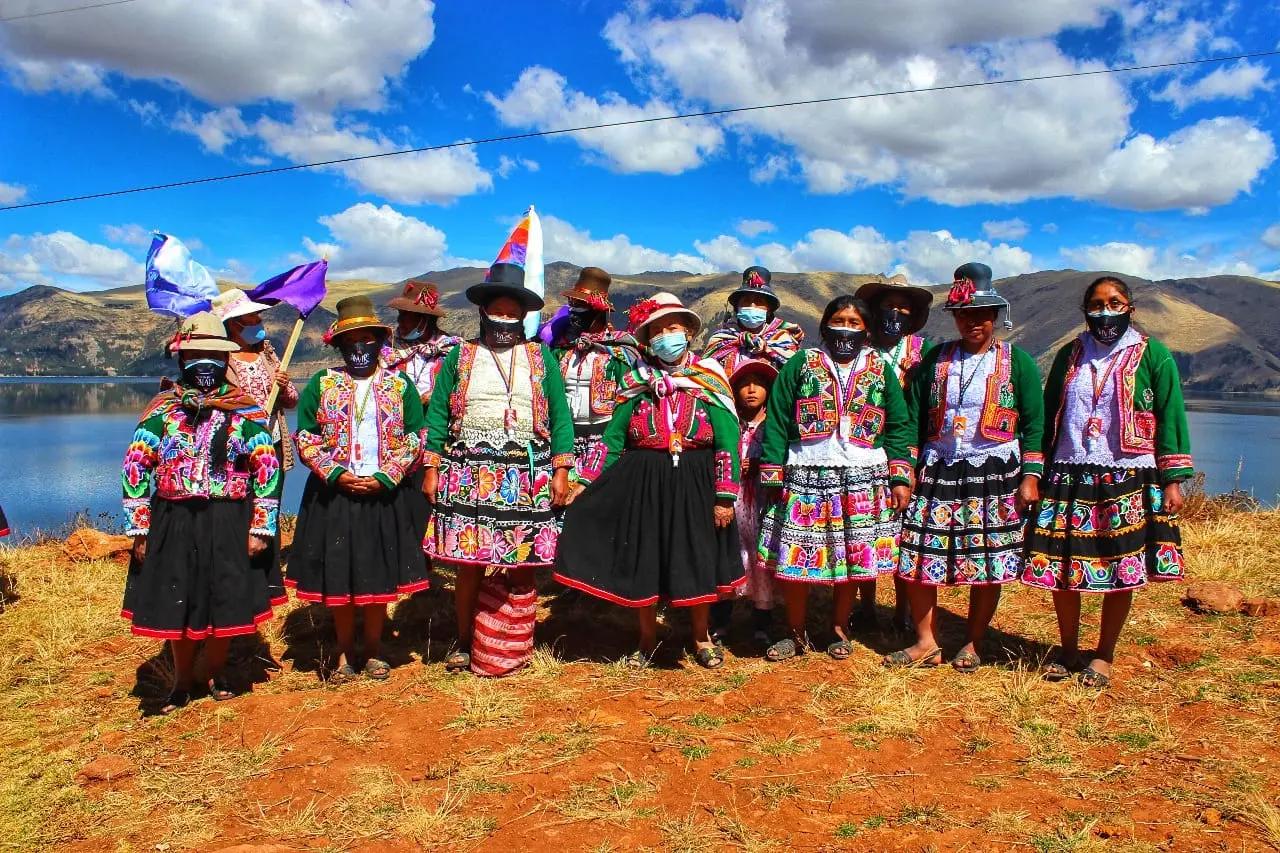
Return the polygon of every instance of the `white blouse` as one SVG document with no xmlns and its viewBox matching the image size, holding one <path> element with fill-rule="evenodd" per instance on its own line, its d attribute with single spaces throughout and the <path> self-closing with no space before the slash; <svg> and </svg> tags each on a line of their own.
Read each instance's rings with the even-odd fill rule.
<svg viewBox="0 0 1280 853">
<path fill-rule="evenodd" d="M 1119 405 L 1116 391 L 1119 382 L 1118 363 L 1128 349 L 1141 344 L 1142 336 L 1131 327 L 1116 343 L 1109 347 L 1102 345 L 1086 332 L 1081 335 L 1083 347 L 1080 366 L 1070 384 L 1063 390 L 1064 404 L 1054 455 L 1055 462 L 1130 468 L 1156 468 L 1155 454 L 1126 454 L 1120 451 L 1119 420 Z M 1091 442 L 1087 437 L 1089 418 L 1097 418 L 1100 422 L 1100 435 Z M 1046 412 L 1046 418 L 1057 417 L 1058 412 Z M 1095 405 L 1095 387 L 1098 391 Z"/>
<path fill-rule="evenodd" d="M 527 348 L 522 345 L 496 353 L 481 344 L 472 365 L 459 438 L 468 445 L 483 442 L 495 446 L 500 446 L 511 440 L 523 443 L 534 440 L 533 408 L 531 370 L 527 355 Z M 508 434 L 505 418 L 508 407 L 517 411 L 513 433 Z M 513 375 L 509 377 L 511 385 L 510 406 L 508 399 L 508 390 L 502 374 L 509 371 Z M 511 368 L 514 350 L 514 369 Z"/>
<path fill-rule="evenodd" d="M 947 465 L 964 460 L 977 467 L 993 457 L 1006 461 L 1020 458 L 1020 446 L 1017 438 L 1002 442 L 984 438 L 979 431 L 986 397 L 988 382 L 996 367 L 995 343 L 981 355 L 969 353 L 957 345 L 952 353 L 945 392 L 944 423 L 941 437 L 928 443 L 925 448 L 924 464 L 933 464 L 940 459 Z M 953 427 L 959 418 L 963 418 L 963 428 L 957 433 Z"/>
<path fill-rule="evenodd" d="M 837 430 L 828 436 L 792 443 L 788 449 L 787 466 L 829 467 L 868 467 L 878 465 L 887 465 L 887 455 L 883 448 L 869 448 L 849 442 L 849 420 L 847 416 L 839 419 Z M 834 367 L 837 386 L 835 393 L 842 396 L 852 373 L 865 368 L 871 353 L 870 348 L 864 347 L 855 360 L 846 365 L 842 365 L 827 354 L 828 369 Z"/>
</svg>

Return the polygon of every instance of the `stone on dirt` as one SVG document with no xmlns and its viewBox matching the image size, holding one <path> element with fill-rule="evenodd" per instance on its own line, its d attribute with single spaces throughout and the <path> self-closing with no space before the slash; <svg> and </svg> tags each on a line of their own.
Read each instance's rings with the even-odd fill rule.
<svg viewBox="0 0 1280 853">
<path fill-rule="evenodd" d="M 1204 581 L 1191 584 L 1183 601 L 1189 609 L 1202 614 L 1236 614 L 1240 612 L 1244 598 L 1240 590 L 1230 584 L 1214 581 Z"/>
<path fill-rule="evenodd" d="M 1272 613 L 1280 612 L 1280 604 L 1261 598 L 1253 598 L 1244 600 L 1241 606 L 1241 612 L 1245 615 L 1251 617 L 1262 617 Z"/>
<path fill-rule="evenodd" d="M 77 775 L 82 781 L 95 782 L 110 782 L 133 775 L 137 770 L 137 765 L 132 761 L 124 756 L 108 754 L 100 757 L 82 768 Z"/>
<path fill-rule="evenodd" d="M 126 560 L 134 542 L 130 537 L 107 534 L 90 528 L 81 528 L 70 535 L 64 542 L 64 551 L 67 557 L 74 562 L 84 562 L 109 559 Z"/>
</svg>

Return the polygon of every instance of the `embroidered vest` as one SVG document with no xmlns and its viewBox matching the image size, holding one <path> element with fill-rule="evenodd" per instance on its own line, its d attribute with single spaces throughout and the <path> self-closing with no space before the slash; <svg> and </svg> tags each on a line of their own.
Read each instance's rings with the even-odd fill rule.
<svg viewBox="0 0 1280 853">
<path fill-rule="evenodd" d="M 549 405 L 544 390 L 544 380 L 546 369 L 542 351 L 542 343 L 528 342 L 522 345 L 525 349 L 526 359 L 530 369 L 531 392 L 534 432 L 539 438 L 546 439 L 550 437 Z M 457 368 L 457 383 L 449 398 L 450 416 L 450 430 L 455 436 L 459 432 L 466 406 L 466 400 L 471 378 L 472 370 L 479 348 L 475 341 L 468 341 L 460 344 Z"/>
<path fill-rule="evenodd" d="M 593 415 L 604 416 L 611 416 L 616 407 L 617 383 L 607 378 L 607 372 L 611 359 L 609 354 L 596 351 L 593 358 L 590 385 L 590 410 Z M 574 349 L 569 349 L 561 355 L 559 362 L 562 374 L 567 378 L 570 370 L 574 368 L 574 359 L 578 354 Z"/>
<path fill-rule="evenodd" d="M 991 374 L 987 379 L 982 414 L 978 427 L 978 434 L 992 442 L 1009 442 L 1018 436 L 1018 417 L 1016 393 L 1012 379 L 1012 347 L 1007 342 L 999 341 L 992 346 L 996 361 Z M 953 341 L 945 344 L 940 349 L 930 390 L 928 418 L 928 441 L 941 440 L 945 419 L 947 382 L 953 356 L 959 345 Z"/>
<path fill-rule="evenodd" d="M 842 411 L 850 420 L 849 442 L 859 446 L 872 447 L 884 428 L 886 416 L 884 406 L 886 361 L 877 351 L 870 351 L 863 367 L 855 372 L 851 380 L 852 392 L 848 401 L 838 401 L 837 395 L 843 393 L 837 378 L 828 367 L 821 351 L 816 349 L 805 350 L 805 364 L 800 373 L 800 383 L 795 404 L 795 416 L 801 440 L 828 438 L 837 432 Z"/>
<path fill-rule="evenodd" d="M 1142 389 L 1140 398 L 1136 392 L 1136 379 L 1139 367 L 1146 352 L 1149 338 L 1143 335 L 1139 344 L 1128 348 L 1115 366 L 1111 380 L 1116 386 L 1121 452 L 1129 454 L 1155 453 L 1157 420 L 1154 411 L 1154 393 L 1149 385 Z M 1054 439 L 1055 443 L 1065 409 L 1066 393 L 1082 366 L 1083 344 L 1078 337 L 1073 343 L 1058 410 L 1055 414 Z"/>
</svg>

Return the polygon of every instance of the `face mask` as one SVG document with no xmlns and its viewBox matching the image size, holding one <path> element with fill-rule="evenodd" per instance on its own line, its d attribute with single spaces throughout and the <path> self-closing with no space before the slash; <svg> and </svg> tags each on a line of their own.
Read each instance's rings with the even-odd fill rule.
<svg viewBox="0 0 1280 853">
<path fill-rule="evenodd" d="M 884 312 L 881 321 L 881 330 L 885 338 L 896 339 L 903 337 L 906 332 L 909 315 L 897 309 L 892 309 Z"/>
<path fill-rule="evenodd" d="M 857 330 L 853 329 L 828 327 L 823 330 L 823 337 L 833 353 L 838 356 L 846 357 L 856 355 L 865 343 L 867 335 L 866 331 L 861 329 Z"/>
<path fill-rule="evenodd" d="M 650 342 L 650 349 L 655 356 L 667 363 L 675 363 L 683 357 L 688 348 L 688 339 L 684 332 L 672 332 L 654 337 Z"/>
<path fill-rule="evenodd" d="M 203 393 L 208 393 L 214 391 L 224 383 L 227 369 L 226 362 L 203 358 L 186 362 L 182 368 L 183 383 Z"/>
<path fill-rule="evenodd" d="M 756 307 L 742 307 L 737 310 L 736 316 L 739 322 L 744 328 L 753 329 L 763 325 L 767 319 L 767 310 Z"/>
<path fill-rule="evenodd" d="M 413 342 L 419 340 L 424 334 L 426 323 L 421 321 L 414 329 L 407 333 L 401 334 L 399 336 L 402 341 Z"/>
<path fill-rule="evenodd" d="M 481 332 L 490 345 L 499 348 L 512 346 L 524 339 L 524 326 L 521 320 L 502 321 L 491 318 L 486 314 L 482 312 L 480 316 L 480 326 Z"/>
<path fill-rule="evenodd" d="M 249 344 L 255 344 L 263 342 L 267 338 L 262 323 L 250 325 L 242 325 L 239 336 L 241 340 Z"/>
<path fill-rule="evenodd" d="M 1105 311 L 1086 314 L 1086 321 L 1090 334 L 1100 343 L 1107 346 L 1114 345 L 1128 329 L 1131 321 L 1129 311 L 1113 312 Z"/>
<path fill-rule="evenodd" d="M 374 366 L 381 347 L 380 342 L 363 342 L 345 342 L 340 345 L 340 352 L 349 371 L 356 372 L 363 372 Z"/>
<path fill-rule="evenodd" d="M 599 318 L 601 312 L 587 307 L 572 306 L 568 316 L 569 327 L 573 333 L 580 333 L 590 330 Z"/>
</svg>

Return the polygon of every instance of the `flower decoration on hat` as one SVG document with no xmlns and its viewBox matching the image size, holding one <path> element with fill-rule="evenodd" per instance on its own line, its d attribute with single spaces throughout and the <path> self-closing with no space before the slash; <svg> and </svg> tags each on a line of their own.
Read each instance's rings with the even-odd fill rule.
<svg viewBox="0 0 1280 853">
<path fill-rule="evenodd" d="M 612 307 L 608 300 L 604 295 L 597 293 L 588 293 L 584 291 L 579 291 L 574 293 L 571 299 L 582 303 L 594 310 L 601 311 L 610 311 Z"/>
<path fill-rule="evenodd" d="M 747 286 L 755 288 L 764 288 L 769 285 L 760 274 L 760 273 L 752 269 L 748 274 L 745 283 Z"/>
<path fill-rule="evenodd" d="M 955 281 L 949 292 L 946 300 L 945 307 L 952 308 L 968 305 L 972 300 L 976 290 L 974 282 L 969 279 L 963 279 Z"/>
<path fill-rule="evenodd" d="M 661 305 L 652 297 L 641 301 L 632 306 L 628 312 L 628 331 L 634 334 L 637 330 L 647 322 L 650 317 Z"/>
</svg>

